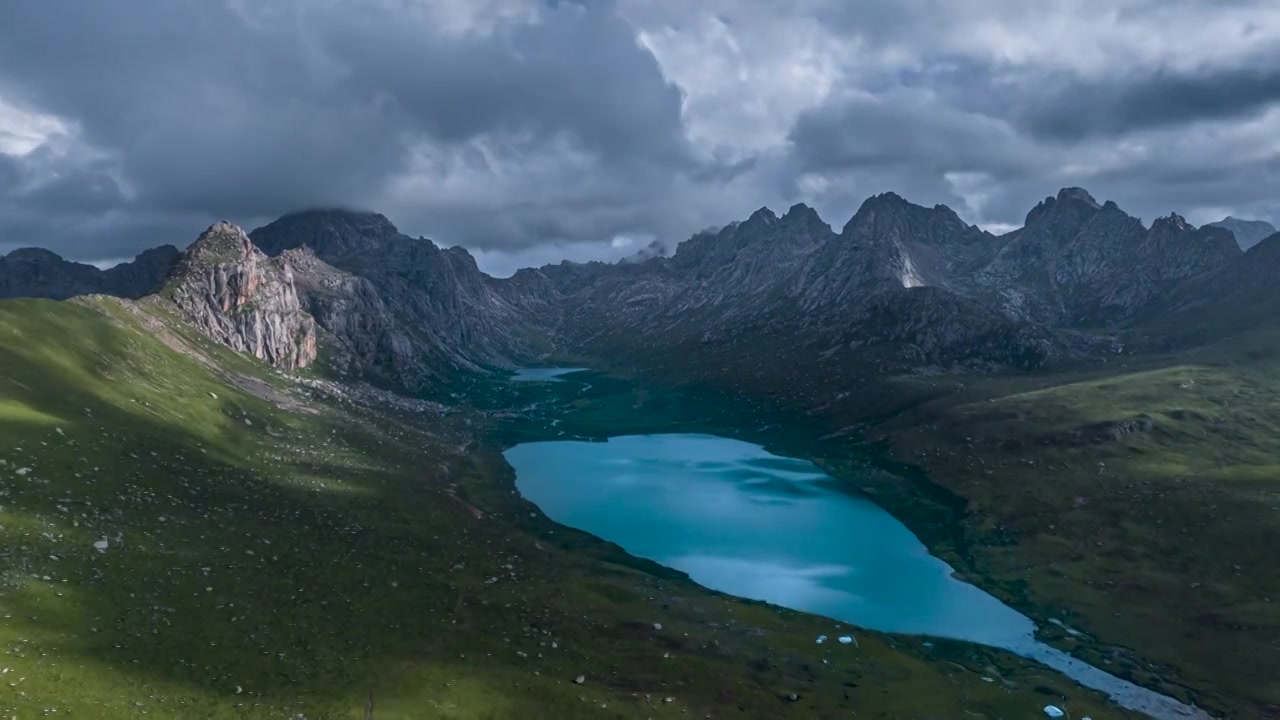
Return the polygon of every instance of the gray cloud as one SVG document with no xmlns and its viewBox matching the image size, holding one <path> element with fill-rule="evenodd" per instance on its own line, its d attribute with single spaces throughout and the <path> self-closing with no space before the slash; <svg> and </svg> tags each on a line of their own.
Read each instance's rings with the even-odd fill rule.
<svg viewBox="0 0 1280 720">
<path fill-rule="evenodd" d="M 1051 94 L 1028 109 L 1023 119 L 1032 132 L 1047 139 L 1070 142 L 1097 136 L 1119 136 L 1136 131 L 1177 126 L 1192 122 L 1226 119 L 1257 114 L 1280 102 L 1280 53 L 1273 57 L 1256 59 L 1253 65 L 1221 69 L 1202 69 L 1191 72 L 1158 71 L 1147 76 L 1110 78 L 1100 81 L 1070 79 L 1057 83 Z"/>
<path fill-rule="evenodd" d="M 665 82 L 655 59 L 635 43 L 634 31 L 606 8 L 563 7 L 545 10 L 540 23 L 499 26 L 492 34 L 434 34 L 397 11 L 398 5 L 275 3 L 264 16 L 246 18 L 228 5 L 193 0 L 157 1 L 109 7 L 97 2 L 71 13 L 26 2 L 0 7 L 0 27 L 8 28 L 0 47 L 0 92 L 38 110 L 74 120 L 86 145 L 106 150 L 131 188 L 131 200 L 115 192 L 114 203 L 140 213 L 242 218 L 266 217 L 304 206 L 338 204 L 378 205 L 388 180 L 407 170 L 413 147 L 425 144 L 454 149 L 482 139 L 489 144 L 489 174 L 521 162 L 523 150 L 557 142 L 593 159 L 599 173 L 654 175 L 687 172 L 696 167 L 682 132 L 679 89 Z M 460 205 L 440 229 L 476 242 L 529 242 L 553 231 L 573 240 L 599 232 L 568 217 L 512 233 L 496 223 L 492 239 L 485 232 L 493 213 L 469 217 Z M 101 171 L 78 169 L 78 179 L 58 181 L 20 198 L 30 208 L 58 198 L 70 212 L 97 210 L 111 191 Z"/>
<path fill-rule="evenodd" d="M 138 0 L 125 4 L 0 3 L 0 248 L 35 243 L 83 260 L 122 257 L 163 241 L 183 245 L 212 220 L 228 218 L 251 226 L 305 206 L 342 205 L 380 210 L 411 234 L 475 248 L 488 266 L 508 270 L 520 261 L 625 255 L 627 238 L 683 239 L 697 230 L 744 217 L 763 203 L 780 209 L 805 200 L 838 228 L 867 195 L 892 190 L 923 204 L 946 203 L 974 222 L 1017 225 L 1034 202 L 1064 185 L 1081 185 L 1147 219 L 1176 209 L 1193 218 L 1228 212 L 1277 220 L 1280 77 L 1263 62 L 1280 48 L 1280 9 L 1265 0 L 1077 0 L 1030 5 L 1016 0 L 874 0 L 853 6 L 839 0 L 615 0 L 571 3 L 524 0 Z"/>
<path fill-rule="evenodd" d="M 898 89 L 878 96 L 854 99 L 842 104 L 827 105 L 801 115 L 793 126 L 789 138 L 795 147 L 797 160 L 805 170 L 821 171 L 844 167 L 868 169 L 907 166 L 922 174 L 940 175 L 949 172 L 997 172 L 1003 175 L 1016 175 L 1027 171 L 1027 154 L 1033 150 L 1004 121 L 975 112 L 967 112 L 944 104 L 927 92 Z"/>
</svg>

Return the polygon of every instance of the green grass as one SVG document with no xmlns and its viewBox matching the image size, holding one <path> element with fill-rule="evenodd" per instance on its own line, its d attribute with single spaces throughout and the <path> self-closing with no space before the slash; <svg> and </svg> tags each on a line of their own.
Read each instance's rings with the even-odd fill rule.
<svg viewBox="0 0 1280 720">
<path fill-rule="evenodd" d="M 635 408 L 635 392 L 620 380 L 576 397 L 565 388 L 475 386 L 470 393 L 477 407 L 442 416 L 413 414 L 325 396 L 206 341 L 173 318 L 162 302 L 129 303 L 100 298 L 69 303 L 9 300 L 0 307 L 0 717 L 361 718 L 371 696 L 376 718 L 776 717 L 1026 717 L 1047 702 L 1066 703 L 1076 716 L 1124 717 L 1069 681 L 997 651 L 859 632 L 858 650 L 812 643 L 833 621 L 719 596 L 584 534 L 554 525 L 518 497 L 500 452 L 507 443 L 557 434 L 530 403 L 567 402 L 580 410 L 578 431 L 614 418 L 609 428 L 646 429 L 729 422 L 730 418 L 696 415 L 697 399 L 660 395 Z M 483 410 L 522 409 L 500 422 Z"/>
</svg>

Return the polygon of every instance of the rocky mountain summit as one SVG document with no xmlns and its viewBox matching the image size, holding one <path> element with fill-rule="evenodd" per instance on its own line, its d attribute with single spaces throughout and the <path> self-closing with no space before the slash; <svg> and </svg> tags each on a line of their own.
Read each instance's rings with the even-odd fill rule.
<svg viewBox="0 0 1280 720">
<path fill-rule="evenodd" d="M 1277 229 L 1268 222 L 1255 220 L 1246 220 L 1228 216 L 1222 220 L 1209 224 L 1208 226 L 1223 228 L 1232 233 L 1241 250 L 1247 251 L 1262 240 L 1276 233 Z"/>
<path fill-rule="evenodd" d="M 15 297 L 32 297 L 60 299 L 89 294 L 104 294 L 133 299 L 142 297 L 156 291 L 166 278 L 179 254 L 178 249 L 171 245 L 164 245 L 141 252 L 134 260 L 103 270 L 91 265 L 68 261 L 48 250 L 37 248 L 22 248 L 0 257 L 0 299 Z"/>
<path fill-rule="evenodd" d="M 290 370 L 306 367 L 317 358 L 316 323 L 302 308 L 294 283 L 293 273 L 288 259 L 269 258 L 254 246 L 242 229 L 228 222 L 220 222 L 207 229 L 179 258 L 164 291 L 186 318 L 213 339 L 239 351 L 248 353 L 276 367 Z"/>
</svg>

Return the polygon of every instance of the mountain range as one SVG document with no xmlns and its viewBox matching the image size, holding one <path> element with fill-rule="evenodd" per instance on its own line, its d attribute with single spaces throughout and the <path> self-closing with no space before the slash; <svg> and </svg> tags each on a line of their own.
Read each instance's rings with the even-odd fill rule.
<svg viewBox="0 0 1280 720">
<path fill-rule="evenodd" d="M 807 206 L 799 203 L 780 216 L 763 207 L 744 220 L 690 237 L 668 257 L 657 243 L 619 264 L 563 262 L 495 278 L 482 273 L 467 250 L 407 236 L 377 213 L 335 209 L 294 212 L 247 234 L 229 223 L 217 223 L 182 253 L 166 245 L 106 271 L 62 260 L 46 250 L 18 250 L 0 259 L 0 295 L 63 298 L 92 292 L 136 299 L 165 287 L 187 317 L 217 340 L 285 368 L 305 367 L 319 356 L 334 373 L 413 393 L 428 392 L 468 373 L 507 368 L 555 350 L 640 363 L 671 363 L 676 347 L 731 359 L 748 344 L 785 348 L 785 356 L 828 360 L 872 373 L 1036 367 L 1114 353 L 1127 342 L 1169 342 L 1169 335 L 1191 338 L 1185 327 L 1153 339 L 1143 328 L 1179 326 L 1178 318 L 1195 318 L 1200 341 L 1216 332 L 1207 317 L 1239 317 L 1255 295 L 1270 293 L 1280 236 L 1256 239 L 1260 226 L 1231 219 L 1197 229 L 1175 213 L 1146 225 L 1111 202 L 1100 203 L 1082 188 L 1066 188 L 1031 208 L 1022 227 L 999 237 L 967 223 L 945 205 L 924 208 L 890 192 L 868 198 L 838 233 Z"/>
</svg>

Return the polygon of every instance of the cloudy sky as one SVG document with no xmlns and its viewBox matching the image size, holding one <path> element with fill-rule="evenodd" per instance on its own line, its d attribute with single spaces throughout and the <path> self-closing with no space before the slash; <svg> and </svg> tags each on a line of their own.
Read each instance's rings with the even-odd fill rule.
<svg viewBox="0 0 1280 720">
<path fill-rule="evenodd" d="M 613 258 L 656 239 L 672 244 L 701 229 L 746 217 L 754 208 L 808 202 L 838 229 L 866 196 L 891 189 L 920 204 L 947 203 L 968 220 L 997 231 L 1017 226 L 1035 201 L 1065 185 L 1080 185 L 1147 220 L 1176 210 L 1197 224 L 1233 215 L 1280 221 L 1280 4 L 1272 0 L 327 0 L 122 0 L 118 2 L 0 2 L 0 251 L 37 244 L 82 261 L 109 262 L 162 242 L 185 245 L 212 220 L 227 218 L 251 227 L 292 209 L 337 205 L 379 210 L 410 234 L 469 247 L 493 273 L 564 258 Z"/>
</svg>

